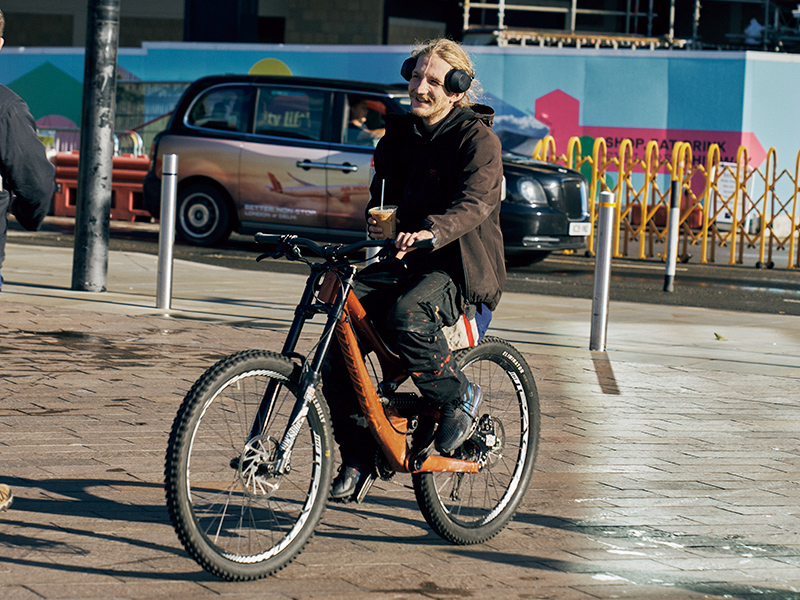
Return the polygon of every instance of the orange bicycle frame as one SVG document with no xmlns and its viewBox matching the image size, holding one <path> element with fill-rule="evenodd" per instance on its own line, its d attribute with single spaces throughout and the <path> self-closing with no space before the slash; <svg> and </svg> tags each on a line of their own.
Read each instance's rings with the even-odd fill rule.
<svg viewBox="0 0 800 600">
<path fill-rule="evenodd" d="M 409 433 L 408 420 L 392 409 L 382 404 L 370 377 L 356 331 L 367 354 L 374 350 L 382 371 L 384 380 L 399 383 L 407 378 L 408 374 L 399 357 L 390 351 L 380 338 L 357 297 L 351 290 L 346 300 L 342 316 L 336 327 L 336 333 L 352 383 L 368 425 L 392 469 L 399 472 L 479 472 L 479 463 L 436 455 L 429 456 L 418 470 L 414 470 L 411 465 L 415 456 L 409 451 L 407 437 Z"/>
</svg>

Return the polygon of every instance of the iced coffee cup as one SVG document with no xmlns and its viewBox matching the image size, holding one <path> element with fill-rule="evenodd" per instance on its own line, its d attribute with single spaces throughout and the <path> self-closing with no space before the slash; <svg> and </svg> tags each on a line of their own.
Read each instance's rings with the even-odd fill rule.
<svg viewBox="0 0 800 600">
<path fill-rule="evenodd" d="M 397 237 L 396 224 L 396 216 L 397 206 L 389 205 L 381 207 L 374 207 L 369 210 L 370 215 L 377 223 L 381 228 L 385 239 L 393 239 Z"/>
</svg>

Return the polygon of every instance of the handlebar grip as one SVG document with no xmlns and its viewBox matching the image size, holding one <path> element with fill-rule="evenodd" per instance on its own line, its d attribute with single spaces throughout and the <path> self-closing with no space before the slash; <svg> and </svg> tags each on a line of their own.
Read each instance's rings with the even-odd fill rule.
<svg viewBox="0 0 800 600">
<path fill-rule="evenodd" d="M 434 247 L 434 238 L 415 241 L 410 248 L 425 249 L 430 249 Z"/>
<path fill-rule="evenodd" d="M 271 234 L 259 232 L 254 235 L 255 243 L 264 244 L 276 244 L 280 242 L 283 236 L 279 234 Z"/>
</svg>

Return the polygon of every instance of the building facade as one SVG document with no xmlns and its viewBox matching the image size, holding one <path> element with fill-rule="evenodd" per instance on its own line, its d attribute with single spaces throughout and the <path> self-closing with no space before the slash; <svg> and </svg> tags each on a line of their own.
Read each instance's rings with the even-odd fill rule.
<svg viewBox="0 0 800 600">
<path fill-rule="evenodd" d="M 458 38 L 460 34 L 461 12 L 457 2 L 448 0 L 279 0 L 139 0 L 120 3 L 119 47 L 137 47 L 147 41 L 175 41 L 363 45 L 409 43 L 445 34 Z M 88 0 L 3 0 L 2 7 L 6 20 L 6 44 L 12 46 L 39 47 L 84 47 L 86 40 Z"/>
<path fill-rule="evenodd" d="M 498 42 L 577 46 L 598 42 L 598 33 L 616 38 L 652 38 L 671 47 L 726 49 L 748 47 L 761 50 L 800 51 L 800 28 L 793 0 L 761 0 L 707 1 L 701 5 L 699 0 L 651 0 L 633 3 L 628 0 L 500 0 L 304 0 L 141 0 L 120 3 L 119 47 L 139 47 L 144 41 L 175 41 L 355 45 L 410 44 L 444 34 L 461 41 L 469 31 L 489 31 L 488 37 L 472 36 L 470 43 L 498 43 L 497 30 L 508 33 Z M 37 47 L 41 46 L 80 47 L 85 46 L 88 0 L 3 0 L 2 6 L 7 22 L 6 45 Z M 745 36 L 745 30 L 755 22 L 757 27 L 767 25 L 756 38 Z"/>
</svg>

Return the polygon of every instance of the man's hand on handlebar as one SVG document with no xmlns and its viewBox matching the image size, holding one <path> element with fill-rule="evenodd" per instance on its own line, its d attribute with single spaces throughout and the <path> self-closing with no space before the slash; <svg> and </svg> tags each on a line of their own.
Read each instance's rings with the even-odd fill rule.
<svg viewBox="0 0 800 600">
<path fill-rule="evenodd" d="M 401 260 L 408 251 L 413 250 L 412 246 L 416 242 L 424 240 L 431 240 L 434 236 L 432 232 L 428 230 L 422 230 L 415 232 L 400 232 L 397 237 L 395 244 L 395 246 L 398 250 L 396 257 Z"/>
<path fill-rule="evenodd" d="M 413 250 L 412 245 L 418 241 L 434 239 L 433 233 L 427 229 L 415 232 L 402 232 L 398 233 L 395 244 L 397 249 L 396 258 L 401 259 L 408 251 Z M 374 218 L 368 216 L 367 221 L 369 238 L 375 240 L 381 240 L 385 239 L 382 229 Z"/>
</svg>

